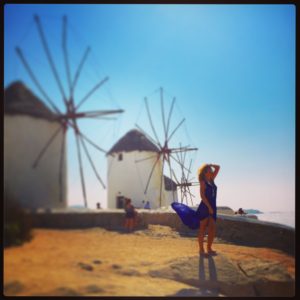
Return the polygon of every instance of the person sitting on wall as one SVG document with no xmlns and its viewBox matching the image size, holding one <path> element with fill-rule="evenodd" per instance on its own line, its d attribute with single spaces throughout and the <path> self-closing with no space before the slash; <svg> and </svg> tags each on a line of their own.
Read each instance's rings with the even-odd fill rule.
<svg viewBox="0 0 300 300">
<path fill-rule="evenodd" d="M 95 205 L 97 205 L 97 209 L 101 209 L 101 204 L 99 202 Z"/>
<path fill-rule="evenodd" d="M 238 208 L 240 209 L 236 212 L 234 213 L 237 214 L 242 215 L 246 215 L 246 214 L 242 208 Z"/>
<path fill-rule="evenodd" d="M 135 210 L 133 205 L 131 203 L 131 199 L 127 198 L 125 198 L 125 207 L 124 205 L 125 213 L 125 229 L 127 229 L 127 232 L 132 232 L 134 227 L 135 224 L 136 226 L 136 218 L 137 214 Z"/>
<path fill-rule="evenodd" d="M 147 201 L 144 207 L 144 209 L 150 209 L 150 203 L 151 202 Z"/>
</svg>

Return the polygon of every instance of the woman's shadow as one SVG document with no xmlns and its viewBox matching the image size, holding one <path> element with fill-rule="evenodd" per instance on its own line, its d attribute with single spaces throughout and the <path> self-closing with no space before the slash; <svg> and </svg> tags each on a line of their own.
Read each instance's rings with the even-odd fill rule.
<svg viewBox="0 0 300 300">
<path fill-rule="evenodd" d="M 199 285 L 200 289 L 204 296 L 205 295 L 211 295 L 219 292 L 217 287 L 217 283 L 218 279 L 217 274 L 215 263 L 213 257 L 209 255 L 208 258 L 203 257 L 205 256 L 200 255 L 199 260 Z M 205 262 L 208 261 L 208 265 L 205 269 Z"/>
</svg>

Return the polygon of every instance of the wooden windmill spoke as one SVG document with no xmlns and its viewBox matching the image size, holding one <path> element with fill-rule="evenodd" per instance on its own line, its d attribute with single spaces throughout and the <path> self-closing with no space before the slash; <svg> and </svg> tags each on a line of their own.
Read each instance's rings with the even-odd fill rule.
<svg viewBox="0 0 300 300">
<path fill-rule="evenodd" d="M 122 113 L 125 111 L 121 109 L 116 109 L 118 110 L 107 110 L 95 111 L 91 111 L 79 113 L 75 113 L 75 114 L 77 118 L 84 117 L 102 117 L 108 115 Z"/>
<path fill-rule="evenodd" d="M 180 185 L 180 183 L 177 178 L 174 171 L 172 170 L 173 175 L 178 186 Z"/>
<path fill-rule="evenodd" d="M 190 175 L 191 171 L 192 160 L 190 160 L 189 168 L 188 169 L 189 171 L 186 177 L 187 179 L 188 182 L 189 173 Z"/>
<path fill-rule="evenodd" d="M 88 137 L 78 130 L 79 135 L 89 143 L 93 146 L 100 151 L 104 153 L 107 153 L 107 151 L 103 149 L 89 139 Z"/>
<path fill-rule="evenodd" d="M 157 145 L 157 142 L 149 135 L 137 124 L 134 125 L 150 140 L 153 144 Z M 161 148 L 160 143 L 158 146 Z"/>
<path fill-rule="evenodd" d="M 53 134 L 42 149 L 37 157 L 37 158 L 33 164 L 32 168 L 36 168 L 36 167 L 40 160 L 47 150 L 51 144 L 57 136 L 58 134 L 62 129 L 61 125 Z"/>
<path fill-rule="evenodd" d="M 156 155 L 150 156 L 146 158 L 135 160 L 135 162 L 140 162 L 151 159 L 155 157 L 157 157 L 158 154 L 154 154 Z"/>
<path fill-rule="evenodd" d="M 72 89 L 71 74 L 69 62 L 67 48 L 67 18 L 65 15 L 63 18 L 63 30 L 62 41 L 62 45 L 64 57 L 65 66 L 67 77 L 68 84 L 69 88 L 69 94 L 71 99 L 73 98 L 72 95 Z"/>
<path fill-rule="evenodd" d="M 92 119 L 105 120 L 116 120 L 118 119 L 113 117 L 109 117 L 95 116 L 87 116 L 86 118 Z"/>
<path fill-rule="evenodd" d="M 81 179 L 82 190 L 83 194 L 84 202 L 85 207 L 87 208 L 87 201 L 85 185 L 84 176 L 82 165 L 82 160 L 80 147 L 79 140 L 79 134 L 75 131 L 74 130 L 75 135 L 77 148 L 77 152 L 79 164 L 80 175 Z"/>
<path fill-rule="evenodd" d="M 169 142 L 169 141 L 174 134 L 182 124 L 185 120 L 185 117 L 177 126 L 173 131 L 169 137 L 168 137 L 167 141 Z"/>
<path fill-rule="evenodd" d="M 155 162 L 156 163 L 154 163 L 148 178 L 145 190 L 144 189 L 144 194 L 146 194 L 148 189 L 149 184 L 154 170 L 156 165 L 159 160 L 160 156 L 157 156 L 157 158 Z"/>
<path fill-rule="evenodd" d="M 151 116 L 149 107 L 147 98 L 145 96 L 144 100 L 146 105 L 146 108 L 148 116 L 152 130 L 156 139 L 156 142 L 159 146 L 161 149 L 161 145 L 160 143 L 155 129 L 153 124 Z"/>
<path fill-rule="evenodd" d="M 85 135 L 80 131 L 78 127 L 73 124 L 72 122 L 68 122 L 68 123 L 75 131 L 78 134 L 84 139 L 98 150 L 105 153 L 106 155 L 107 151 L 103 149 L 93 142 Z"/>
<path fill-rule="evenodd" d="M 56 113 L 61 114 L 61 113 L 44 90 L 34 74 L 28 63 L 25 58 L 20 48 L 18 47 L 15 48 L 16 52 L 29 75 L 32 80 L 45 99 Z"/>
<path fill-rule="evenodd" d="M 181 167 L 182 165 L 182 169 L 183 167 L 186 171 L 190 171 L 179 161 L 170 153 L 170 155 Z"/>
<path fill-rule="evenodd" d="M 63 171 L 65 155 L 65 144 L 66 132 L 66 128 L 63 128 L 63 135 L 61 147 L 60 159 L 59 168 L 59 191 L 60 195 L 59 198 L 60 202 L 63 202 Z"/>
<path fill-rule="evenodd" d="M 75 108 L 75 110 L 79 110 L 78 109 L 92 94 L 98 89 L 107 81 L 109 80 L 109 77 L 105 77 L 105 78 L 95 85 L 86 95 L 79 103 Z"/>
<path fill-rule="evenodd" d="M 46 53 L 47 58 L 56 81 L 58 85 L 60 91 L 62 95 L 64 101 L 66 105 L 67 105 L 65 93 L 60 79 L 54 63 L 48 46 L 43 30 L 39 17 L 36 14 L 34 17 L 35 23 L 36 21 L 37 26 L 44 49 Z"/>
<path fill-rule="evenodd" d="M 73 95 L 78 79 L 84 64 L 87 58 L 90 51 L 90 47 L 87 47 L 87 48 L 76 71 L 71 87 L 71 99 L 73 99 Z"/>
<path fill-rule="evenodd" d="M 165 140 L 167 140 L 167 131 L 165 119 L 164 107 L 163 98 L 163 89 L 161 86 L 160 90 L 161 110 L 162 116 L 163 126 L 164 130 Z"/>
<path fill-rule="evenodd" d="M 197 148 L 187 148 L 190 146 L 184 146 L 186 147 L 178 148 L 169 148 L 169 150 L 173 153 L 178 153 L 190 151 L 195 151 L 199 149 Z"/>
<path fill-rule="evenodd" d="M 86 146 L 82 137 L 80 135 L 80 140 L 87 157 L 88 157 L 88 159 L 90 163 L 97 178 L 104 189 L 106 188 L 105 185 L 96 169 L 96 168 L 93 162 Z"/>
<path fill-rule="evenodd" d="M 162 169 L 161 176 L 160 191 L 160 195 L 159 199 L 160 203 L 160 207 L 161 207 L 161 203 L 162 189 L 164 177 L 164 171 L 163 173 L 164 169 L 164 166 L 165 160 L 163 157 Z"/>
<path fill-rule="evenodd" d="M 171 183 L 172 197 L 173 202 L 174 200 L 175 197 L 174 196 L 174 189 L 173 185 L 172 172 L 171 164 L 170 160 L 167 160 L 167 162 L 169 166 L 170 175 Z"/>
<path fill-rule="evenodd" d="M 170 120 L 173 109 L 175 102 L 176 98 L 174 97 L 172 101 L 171 107 L 169 113 L 167 123 L 167 131 L 166 129 L 167 133 L 167 138 L 169 133 Z"/>
</svg>

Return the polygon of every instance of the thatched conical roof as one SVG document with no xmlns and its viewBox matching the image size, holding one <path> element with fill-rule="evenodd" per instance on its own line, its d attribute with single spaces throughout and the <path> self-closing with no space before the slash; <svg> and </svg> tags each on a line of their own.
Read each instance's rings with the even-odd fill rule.
<svg viewBox="0 0 300 300">
<path fill-rule="evenodd" d="M 32 91 L 25 86 L 21 81 L 15 81 L 6 88 L 4 92 L 4 110 L 5 114 L 16 115 L 29 115 L 38 118 L 46 119 L 52 121 L 54 121 L 57 116 L 35 95 L 34 95 Z"/>
<path fill-rule="evenodd" d="M 146 151 L 159 152 L 159 150 L 156 145 L 151 142 L 144 134 L 139 131 L 135 129 L 133 129 L 126 133 L 122 138 L 118 140 L 116 144 L 109 150 L 107 154 L 110 154 L 120 152 L 142 151 Z"/>
</svg>

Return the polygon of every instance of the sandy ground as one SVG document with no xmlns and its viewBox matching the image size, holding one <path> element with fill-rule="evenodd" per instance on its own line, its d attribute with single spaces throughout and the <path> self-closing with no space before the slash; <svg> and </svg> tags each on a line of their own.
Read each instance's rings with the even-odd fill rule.
<svg viewBox="0 0 300 300">
<path fill-rule="evenodd" d="M 128 234 L 110 231 L 100 228 L 96 228 L 81 230 L 59 230 L 33 229 L 34 238 L 21 246 L 4 249 L 4 284 L 6 288 L 5 294 L 15 295 L 77 295 L 128 296 L 163 296 L 175 294 L 179 290 L 191 288 L 188 284 L 169 279 L 150 277 L 149 271 L 159 269 L 181 258 L 198 256 L 198 246 L 196 238 L 182 237 L 170 228 L 157 225 L 150 225 L 148 230 L 143 230 Z M 259 258 L 281 264 L 294 279 L 295 272 L 295 262 L 294 258 L 280 251 L 266 248 L 258 248 L 232 245 L 216 240 L 213 248 L 220 253 L 224 253 L 230 259 L 237 262 Z"/>
</svg>

